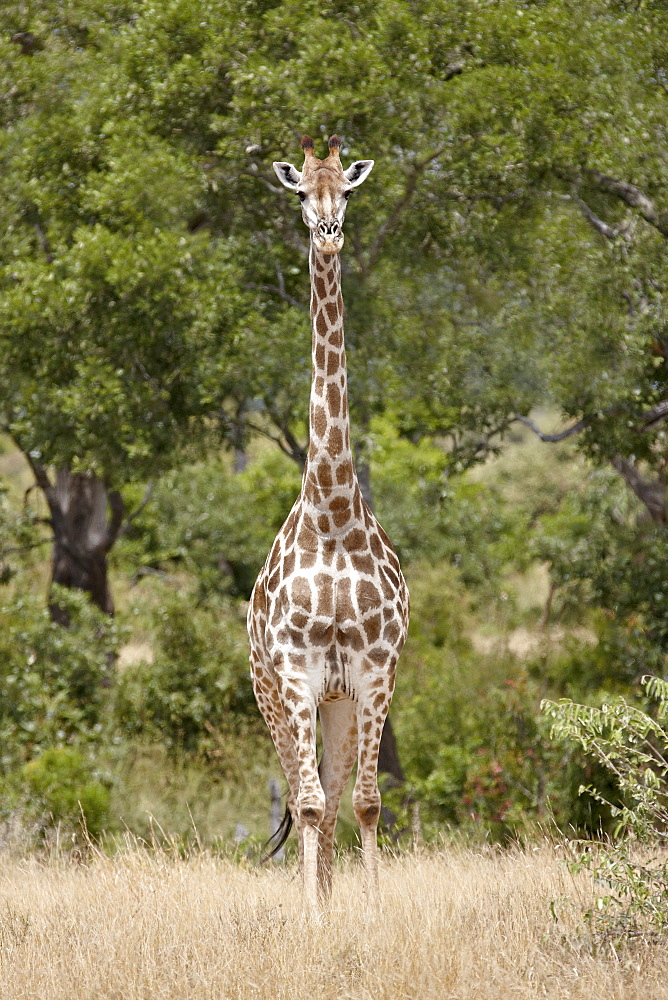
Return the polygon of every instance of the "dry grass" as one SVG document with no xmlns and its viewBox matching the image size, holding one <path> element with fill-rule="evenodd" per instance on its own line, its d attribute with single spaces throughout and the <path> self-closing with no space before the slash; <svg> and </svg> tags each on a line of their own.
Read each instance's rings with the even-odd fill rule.
<svg viewBox="0 0 668 1000">
<path fill-rule="evenodd" d="M 0 997 L 16 1000 L 158 1000 L 314 1000 L 428 1000 L 502 998 L 632 998 L 658 1000 L 668 997 L 668 958 L 658 946 L 619 957 L 591 951 L 580 918 L 593 890 L 584 875 L 574 881 L 553 847 L 502 853 L 453 850 L 386 860 L 383 865 L 381 903 L 373 910 L 365 897 L 359 866 L 348 862 L 337 873 L 332 904 L 319 924 L 308 920 L 301 911 L 299 882 L 293 869 L 253 871 L 204 855 L 185 860 L 135 849 L 113 858 L 95 857 L 85 863 L 0 860 Z"/>
</svg>

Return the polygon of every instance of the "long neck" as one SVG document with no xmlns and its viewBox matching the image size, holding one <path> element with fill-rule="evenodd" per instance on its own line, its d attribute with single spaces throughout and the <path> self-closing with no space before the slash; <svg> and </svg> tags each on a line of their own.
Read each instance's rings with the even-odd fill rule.
<svg viewBox="0 0 668 1000">
<path fill-rule="evenodd" d="M 304 497 L 318 508 L 326 510 L 332 507 L 332 500 L 339 497 L 351 499 L 357 484 L 350 442 L 348 411 L 346 363 L 344 340 L 340 261 L 338 255 L 321 254 L 311 241 L 310 258 L 312 340 L 312 380 L 310 400 L 310 442 L 303 489 Z"/>
</svg>

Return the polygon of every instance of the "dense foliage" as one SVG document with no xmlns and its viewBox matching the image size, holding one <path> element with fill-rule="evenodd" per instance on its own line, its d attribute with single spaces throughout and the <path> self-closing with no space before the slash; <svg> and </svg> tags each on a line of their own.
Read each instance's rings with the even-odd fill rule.
<svg viewBox="0 0 668 1000">
<path fill-rule="evenodd" d="M 160 747 L 170 759 L 239 776 L 239 746 L 264 753 L 245 671 L 243 603 L 274 535 L 296 495 L 305 445 L 310 352 L 305 234 L 296 206 L 272 179 L 272 159 L 296 159 L 300 134 L 341 134 L 344 159 L 373 156 L 377 165 L 348 211 L 343 265 L 353 438 L 380 517 L 399 550 L 413 593 L 413 625 L 393 712 L 407 787 L 396 793 L 395 815 L 421 802 L 425 830 L 456 824 L 505 839 L 549 821 L 590 831 L 611 824 L 609 807 L 576 796 L 592 768 L 568 744 L 550 742 L 539 699 L 565 695 L 598 705 L 612 692 L 629 695 L 646 671 L 664 677 L 668 638 L 665 427 L 668 352 L 664 299 L 668 227 L 665 9 L 660 1 L 382 0 L 378 3 L 225 0 L 21 1 L 0 10 L 0 156 L 4 181 L 0 222 L 0 566 L 3 780 L 16 796 L 36 787 L 61 819 L 78 797 L 58 801 L 29 758 L 81 789 L 98 765 L 126 774 L 137 747 Z M 122 625 L 141 652 L 115 667 L 119 638 L 107 576 L 109 559 Z M 100 826 L 108 801 L 100 791 L 89 821 Z M 540 406 L 559 416 L 563 430 L 549 433 Z M 54 542 L 47 613 L 44 555 Z M 62 588 L 87 590 L 102 614 Z M 512 647 L 523 629 L 531 635 L 520 653 Z M 75 757 L 43 757 L 64 747 Z"/>
</svg>

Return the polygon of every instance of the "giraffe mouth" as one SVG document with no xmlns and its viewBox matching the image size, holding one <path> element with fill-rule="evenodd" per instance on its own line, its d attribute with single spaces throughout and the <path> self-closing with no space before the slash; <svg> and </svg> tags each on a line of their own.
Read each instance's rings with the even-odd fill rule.
<svg viewBox="0 0 668 1000">
<path fill-rule="evenodd" d="M 317 233 L 313 233 L 313 241 L 316 247 L 321 253 L 330 254 L 335 254 L 339 253 L 343 246 L 344 240 L 343 232 L 342 234 L 322 236 Z"/>
</svg>

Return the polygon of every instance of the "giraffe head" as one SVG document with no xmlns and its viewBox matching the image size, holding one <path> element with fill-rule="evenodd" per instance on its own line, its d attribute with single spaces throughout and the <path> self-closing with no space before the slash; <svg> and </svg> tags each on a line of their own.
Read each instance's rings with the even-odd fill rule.
<svg viewBox="0 0 668 1000">
<path fill-rule="evenodd" d="M 328 140 L 329 156 L 321 161 L 315 156 L 313 140 L 306 136 L 300 142 L 306 158 L 301 173 L 292 164 L 285 162 L 274 162 L 273 167 L 281 183 L 300 197 L 303 220 L 311 232 L 314 244 L 322 253 L 335 254 L 341 250 L 344 240 L 342 229 L 348 198 L 353 189 L 363 183 L 374 165 L 374 160 L 357 160 L 344 171 L 340 158 L 341 140 L 335 134 Z"/>
</svg>

